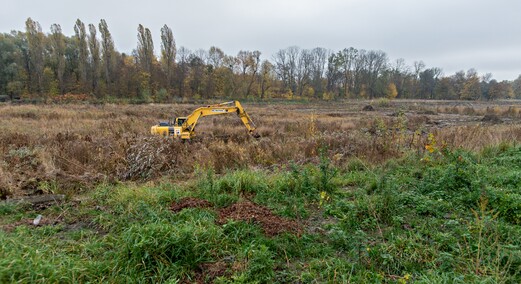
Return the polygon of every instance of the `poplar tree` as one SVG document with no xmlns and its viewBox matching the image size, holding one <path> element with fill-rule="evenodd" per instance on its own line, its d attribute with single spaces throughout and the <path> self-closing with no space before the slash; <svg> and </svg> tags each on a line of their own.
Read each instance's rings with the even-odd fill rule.
<svg viewBox="0 0 521 284">
<path fill-rule="evenodd" d="M 165 24 L 161 29 L 161 65 L 165 73 L 167 78 L 167 83 L 170 87 L 172 80 L 173 72 L 175 64 L 176 52 L 176 44 L 173 35 L 172 30 Z"/>
<path fill-rule="evenodd" d="M 150 30 L 148 28 L 144 28 L 140 23 L 138 29 L 138 40 L 137 55 L 138 61 L 142 69 L 146 72 L 150 74 L 151 72 L 152 66 L 154 59 L 154 52 L 153 54 L 154 49 L 153 42 Z"/>
<path fill-rule="evenodd" d="M 36 92 L 42 95 L 43 87 L 44 56 L 44 41 L 45 37 L 42 31 L 40 24 L 29 17 L 26 22 L 26 36 L 28 44 L 29 66 L 29 77 L 30 82 L 29 86 L 33 86 L 36 85 Z"/>
<path fill-rule="evenodd" d="M 64 81 L 65 61 L 65 37 L 62 32 L 61 26 L 58 24 L 53 24 L 51 27 L 51 34 L 50 39 L 52 54 L 52 60 L 54 67 L 55 74 L 58 81 L 60 92 L 63 95 L 65 91 Z"/>
<path fill-rule="evenodd" d="M 74 28 L 75 34 L 75 38 L 77 42 L 78 50 L 78 68 L 79 78 L 80 84 L 82 91 L 86 91 L 84 89 L 87 84 L 88 54 L 86 37 L 87 37 L 84 23 L 79 19 L 77 19 Z"/>
<path fill-rule="evenodd" d="M 91 66 L 90 70 L 91 78 L 91 88 L 94 93 L 99 95 L 98 88 L 98 82 L 100 75 L 100 65 L 101 61 L 100 56 L 100 46 L 99 42 L 97 38 L 97 34 L 95 25 L 89 23 L 89 28 L 88 45 L 91 56 L 90 58 Z"/>
<path fill-rule="evenodd" d="M 105 79 L 105 83 L 109 84 L 112 79 L 113 68 L 115 57 L 115 52 L 114 43 L 110 32 L 109 31 L 108 26 L 105 20 L 101 19 L 99 26 L 99 31 L 101 35 L 101 41 L 102 55 L 104 71 Z"/>
</svg>

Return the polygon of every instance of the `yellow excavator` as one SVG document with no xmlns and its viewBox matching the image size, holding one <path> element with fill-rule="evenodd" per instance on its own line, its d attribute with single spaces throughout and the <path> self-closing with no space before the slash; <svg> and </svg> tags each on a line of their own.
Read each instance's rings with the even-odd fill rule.
<svg viewBox="0 0 521 284">
<path fill-rule="evenodd" d="M 183 140 L 188 140 L 195 137 L 195 127 L 199 119 L 200 118 L 205 116 L 227 114 L 232 113 L 236 113 L 247 128 L 249 134 L 255 137 L 259 136 L 254 132 L 256 128 L 250 117 L 238 101 L 231 101 L 228 102 L 200 107 L 195 110 L 189 115 L 186 117 L 178 117 L 173 120 L 173 122 L 166 121 L 162 121 L 158 124 L 151 127 L 151 134 L 165 136 L 172 136 L 175 138 L 180 138 Z"/>
</svg>

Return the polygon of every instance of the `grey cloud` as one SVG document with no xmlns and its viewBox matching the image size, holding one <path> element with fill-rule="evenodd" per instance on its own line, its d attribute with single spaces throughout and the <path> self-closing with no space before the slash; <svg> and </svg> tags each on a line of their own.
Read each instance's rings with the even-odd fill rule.
<svg viewBox="0 0 521 284">
<path fill-rule="evenodd" d="M 43 30 L 48 32 L 51 23 L 60 23 L 66 35 L 72 35 L 74 23 L 77 17 L 86 23 L 98 23 L 101 18 L 106 19 L 119 51 L 129 53 L 136 47 L 137 25 L 142 24 L 153 32 L 156 48 L 160 46 L 159 30 L 165 24 L 172 28 L 178 46 L 184 46 L 193 50 L 215 46 L 219 47 L 229 54 L 235 54 L 240 50 L 260 50 L 266 59 L 278 50 L 294 45 L 304 48 L 324 47 L 335 51 L 347 47 L 382 50 L 388 53 L 390 59 L 403 58 L 410 64 L 414 61 L 422 60 L 430 67 L 442 67 L 446 74 L 474 67 L 481 73 L 492 72 L 497 79 L 515 79 L 521 72 L 521 16 L 521 1 L 513 0 L 486 1 L 482 0 L 422 0 L 343 0 L 267 0 L 263 1 L 243 0 L 203 0 L 181 1 L 152 0 L 108 1 L 97 0 L 76 2 L 62 0 L 34 1 L 12 1 L 2 0 L 1 7 L 8 7 L 0 12 L 0 32 L 8 32 L 13 29 L 21 31 L 28 16 L 41 23 Z"/>
</svg>

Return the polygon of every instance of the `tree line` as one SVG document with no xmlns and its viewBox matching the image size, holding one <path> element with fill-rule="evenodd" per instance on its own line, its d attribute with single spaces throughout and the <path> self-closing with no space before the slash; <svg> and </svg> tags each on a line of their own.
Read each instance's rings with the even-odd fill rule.
<svg viewBox="0 0 521 284">
<path fill-rule="evenodd" d="M 137 47 L 129 54 L 118 52 L 106 21 L 102 19 L 98 25 L 83 23 L 79 18 L 74 24 L 74 36 L 65 36 L 59 24 L 50 25 L 50 33 L 44 33 L 38 22 L 28 18 L 25 24 L 25 31 L 16 31 L 0 34 L 0 98 L 9 99 L 25 98 L 47 100 L 72 94 L 98 100 L 131 100 L 143 102 L 166 102 L 180 99 L 243 98 L 303 98 L 328 100 L 342 98 L 395 98 L 489 100 L 508 98 L 521 98 L 521 74 L 516 80 L 497 82 L 490 73 L 480 77 L 475 69 L 444 76 L 441 68 L 428 68 L 421 60 L 408 67 L 403 58 L 391 62 L 384 51 L 358 49 L 351 47 L 335 52 L 324 48 L 303 49 L 294 46 L 279 50 L 269 59 L 261 59 L 261 51 L 240 51 L 235 55 L 227 55 L 218 47 L 193 51 L 177 46 L 171 29 L 165 24 L 160 31 L 160 54 L 156 56 L 151 31 L 140 24 L 137 28 Z"/>
</svg>

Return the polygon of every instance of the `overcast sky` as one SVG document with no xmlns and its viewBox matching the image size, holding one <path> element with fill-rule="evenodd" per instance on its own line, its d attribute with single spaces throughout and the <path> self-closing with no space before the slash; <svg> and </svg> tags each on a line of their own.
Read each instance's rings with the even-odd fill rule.
<svg viewBox="0 0 521 284">
<path fill-rule="evenodd" d="M 44 32 L 48 34 L 52 23 L 60 24 L 64 33 L 68 36 L 74 35 L 73 27 L 77 17 L 86 24 L 93 23 L 97 25 L 102 18 L 106 20 L 118 51 L 128 53 L 137 47 L 137 27 L 139 23 L 152 30 L 156 51 L 160 46 L 160 29 L 165 23 L 172 29 L 178 47 L 183 46 L 191 50 L 203 49 L 208 50 L 212 45 L 221 48 L 226 54 L 235 55 L 241 50 L 260 50 L 264 59 L 272 59 L 272 55 L 279 50 L 294 46 L 307 49 L 321 47 L 335 51 L 349 47 L 371 50 L 381 50 L 387 53 L 392 62 L 401 57 L 412 67 L 414 61 L 423 60 L 428 67 L 441 67 L 447 76 L 461 70 L 476 69 L 479 74 L 492 73 L 496 80 L 513 80 L 521 74 L 521 0 L 515 0 L 355 0 L 147 0 L 110 1 L 106 0 L 72 1 L 68 0 L 0 0 L 0 32 L 6 33 L 12 30 L 25 31 L 25 20 L 29 17 L 40 23 Z"/>
</svg>

